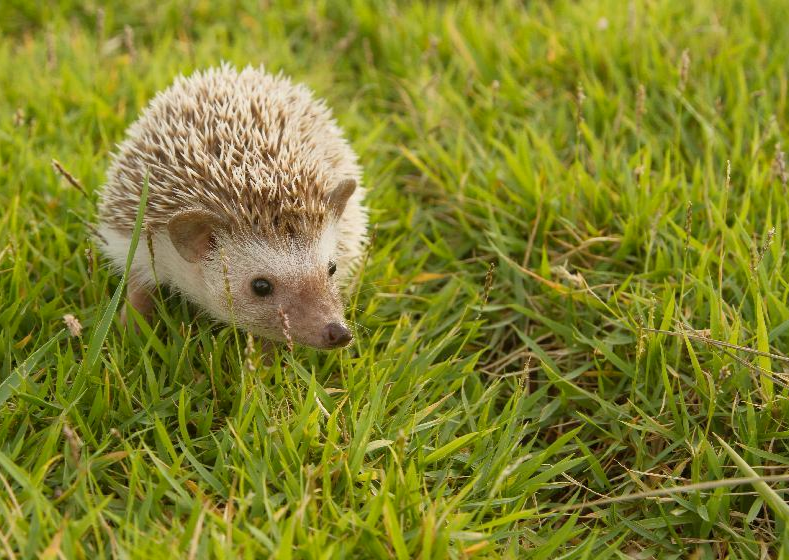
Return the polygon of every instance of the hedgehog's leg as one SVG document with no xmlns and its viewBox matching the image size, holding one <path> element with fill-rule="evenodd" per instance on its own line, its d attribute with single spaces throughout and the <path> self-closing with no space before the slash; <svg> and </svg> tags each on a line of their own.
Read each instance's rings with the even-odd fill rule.
<svg viewBox="0 0 789 560">
<path fill-rule="evenodd" d="M 123 325 L 128 325 L 133 324 L 132 318 L 128 315 L 126 306 L 130 305 L 147 320 L 151 318 L 154 306 L 154 300 L 149 290 L 143 285 L 130 278 L 127 288 L 127 301 L 122 310 L 120 318 Z"/>
</svg>

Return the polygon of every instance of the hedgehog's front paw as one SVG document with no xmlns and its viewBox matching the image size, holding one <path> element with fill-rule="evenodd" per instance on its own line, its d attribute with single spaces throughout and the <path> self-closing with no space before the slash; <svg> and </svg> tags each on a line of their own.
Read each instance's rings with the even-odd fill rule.
<svg viewBox="0 0 789 560">
<path fill-rule="evenodd" d="M 146 321 L 150 321 L 154 306 L 154 302 L 151 294 L 148 289 L 135 283 L 130 282 L 127 288 L 127 301 L 124 305 L 121 311 L 120 316 L 121 323 L 126 327 L 133 326 L 139 334 L 139 330 L 133 318 L 127 311 L 127 306 L 131 305 Z"/>
</svg>

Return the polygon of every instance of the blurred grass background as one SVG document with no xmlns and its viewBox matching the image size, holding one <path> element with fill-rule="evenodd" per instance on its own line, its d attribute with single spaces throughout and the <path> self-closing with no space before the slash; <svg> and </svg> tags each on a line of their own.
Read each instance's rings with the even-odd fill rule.
<svg viewBox="0 0 789 560">
<path fill-rule="evenodd" d="M 766 558 L 789 554 L 784 476 L 789 463 L 787 413 L 789 318 L 785 225 L 789 209 L 786 162 L 788 38 L 784 0 L 481 2 L 57 2 L 4 1 L 0 7 L 0 396 L 0 558 L 162 557 L 403 558 Z M 324 355 L 302 348 L 266 364 L 255 340 L 199 319 L 175 297 L 159 303 L 158 323 L 138 335 L 99 325 L 118 281 L 103 267 L 88 230 L 111 149 L 148 100 L 176 76 L 223 61 L 285 72 L 326 98 L 362 159 L 376 234 L 348 312 L 358 331 L 354 348 Z M 82 336 L 71 336 L 62 318 L 70 313 L 82 324 Z M 53 170 L 53 158 L 73 175 L 86 195 Z"/>
</svg>

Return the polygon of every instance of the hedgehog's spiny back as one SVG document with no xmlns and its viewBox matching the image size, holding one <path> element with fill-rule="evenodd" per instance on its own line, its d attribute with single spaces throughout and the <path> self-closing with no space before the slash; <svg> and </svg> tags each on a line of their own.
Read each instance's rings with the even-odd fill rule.
<svg viewBox="0 0 789 560">
<path fill-rule="evenodd" d="M 129 232 L 133 227 L 146 169 L 149 173 L 149 201 L 145 217 L 146 225 L 153 230 L 162 228 L 176 212 L 189 207 L 202 207 L 216 212 L 234 228 L 307 238 L 320 231 L 327 216 L 323 195 L 340 180 L 346 178 L 360 179 L 355 157 L 323 102 L 315 100 L 306 88 L 293 84 L 285 77 L 268 75 L 262 70 L 247 68 L 239 73 L 228 65 L 184 78 L 178 78 L 172 86 L 155 97 L 136 123 L 131 126 L 110 168 L 99 211 L 101 220 L 117 230 Z"/>
</svg>

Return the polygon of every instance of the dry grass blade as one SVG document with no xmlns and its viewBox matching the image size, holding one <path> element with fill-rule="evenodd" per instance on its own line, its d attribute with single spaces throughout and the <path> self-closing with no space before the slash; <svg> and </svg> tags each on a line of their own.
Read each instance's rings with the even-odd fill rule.
<svg viewBox="0 0 789 560">
<path fill-rule="evenodd" d="M 687 493 L 714 489 L 722 487 L 730 487 L 744 485 L 753 485 L 758 488 L 770 482 L 789 482 L 789 474 L 780 474 L 782 475 L 753 476 L 723 479 L 668 488 L 661 488 L 653 490 L 618 496 L 608 497 L 577 504 L 571 504 L 553 509 L 552 512 L 566 512 L 619 503 L 636 501 L 670 496 L 683 493 Z"/>
<path fill-rule="evenodd" d="M 646 327 L 642 327 L 645 331 L 657 334 L 661 334 L 678 337 L 686 336 L 689 338 L 714 346 L 736 350 L 759 356 L 763 356 L 789 363 L 789 357 L 773 353 L 759 351 L 752 348 L 733 344 L 709 338 L 691 331 L 678 332 Z"/>
<path fill-rule="evenodd" d="M 89 197 L 86 191 L 79 181 L 71 173 L 66 170 L 58 160 L 52 158 L 52 165 L 56 172 L 58 173 L 70 184 L 83 194 L 84 196 Z"/>
</svg>

